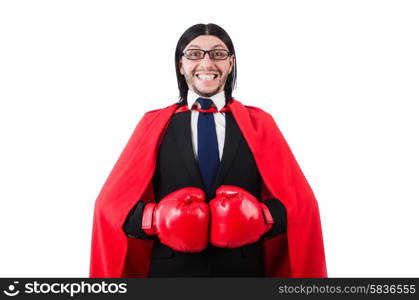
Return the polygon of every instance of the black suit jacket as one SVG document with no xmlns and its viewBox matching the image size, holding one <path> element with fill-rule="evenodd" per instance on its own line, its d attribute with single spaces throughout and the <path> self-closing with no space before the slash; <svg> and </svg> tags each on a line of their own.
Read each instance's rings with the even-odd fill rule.
<svg viewBox="0 0 419 300">
<path fill-rule="evenodd" d="M 153 179 L 155 201 L 159 202 L 163 197 L 176 190 L 186 187 L 198 187 L 205 191 L 207 202 L 215 196 L 216 189 L 222 185 L 233 185 L 241 187 L 260 199 L 261 186 L 262 180 L 251 152 L 231 112 L 225 112 L 226 120 L 225 143 L 220 166 L 213 186 L 210 190 L 205 189 L 193 151 L 191 133 L 191 111 L 186 111 L 173 115 L 164 136 L 159 149 L 157 164 Z M 152 252 L 149 277 L 180 277 L 184 276 L 193 277 L 199 276 L 212 277 L 240 277 L 244 276 L 259 277 L 264 277 L 262 239 L 273 237 L 286 231 L 286 212 L 284 207 L 278 199 L 270 199 L 263 202 L 268 206 L 275 222 L 271 230 L 262 237 L 258 242 L 238 248 L 220 248 L 210 245 L 203 251 L 198 253 L 185 253 L 176 251 L 162 244 L 157 237 L 147 235 L 141 228 L 142 213 L 146 202 L 140 200 L 127 217 L 123 228 L 128 237 L 134 238 L 155 240 Z"/>
</svg>

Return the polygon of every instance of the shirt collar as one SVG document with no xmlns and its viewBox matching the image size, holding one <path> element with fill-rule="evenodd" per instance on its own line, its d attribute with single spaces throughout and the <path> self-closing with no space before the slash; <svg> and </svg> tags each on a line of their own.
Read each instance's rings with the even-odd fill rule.
<svg viewBox="0 0 419 300">
<path fill-rule="evenodd" d="M 207 98 L 211 99 L 214 103 L 218 111 L 220 111 L 225 105 L 225 95 L 224 91 L 221 91 L 221 92 L 210 97 L 204 97 L 202 98 Z M 194 104 L 196 104 L 200 109 L 200 105 L 199 102 L 196 102 L 197 98 L 202 97 L 194 92 L 190 90 L 188 90 L 187 99 L 187 101 L 189 109 L 191 109 L 193 105 Z"/>
</svg>

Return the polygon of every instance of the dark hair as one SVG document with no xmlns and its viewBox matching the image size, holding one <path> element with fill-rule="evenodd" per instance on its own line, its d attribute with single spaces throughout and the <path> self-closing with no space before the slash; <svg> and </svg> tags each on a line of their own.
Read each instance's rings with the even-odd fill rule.
<svg viewBox="0 0 419 300">
<path fill-rule="evenodd" d="M 224 42 L 228 49 L 230 53 L 235 55 L 235 51 L 233 43 L 231 39 L 225 30 L 219 26 L 210 22 L 209 24 L 197 24 L 192 26 L 185 31 L 180 38 L 177 44 L 175 52 L 175 65 L 178 85 L 179 91 L 179 104 L 187 99 L 188 86 L 184 77 L 180 72 L 179 61 L 185 48 L 192 40 L 201 35 L 213 35 L 217 37 Z M 231 72 L 228 76 L 225 84 L 224 89 L 227 104 L 232 98 L 232 92 L 236 85 L 236 79 L 237 75 L 236 70 L 237 68 L 236 63 L 236 59 L 235 57 L 233 68 Z"/>
</svg>

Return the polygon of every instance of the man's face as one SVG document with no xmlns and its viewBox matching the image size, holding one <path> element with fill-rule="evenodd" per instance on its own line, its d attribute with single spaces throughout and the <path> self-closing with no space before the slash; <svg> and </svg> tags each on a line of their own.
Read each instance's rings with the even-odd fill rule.
<svg viewBox="0 0 419 300">
<path fill-rule="evenodd" d="M 190 60 L 182 56 L 179 62 L 180 72 L 184 76 L 190 90 L 191 90 L 203 97 L 209 97 L 218 93 L 224 90 L 225 83 L 229 74 L 231 73 L 234 61 L 234 55 L 228 57 L 224 60 L 215 60 L 210 58 L 207 52 L 202 60 Z M 221 49 L 228 50 L 227 46 L 217 37 L 212 35 L 201 35 L 190 42 L 183 51 L 190 49 L 200 49 L 204 50 Z M 201 79 L 199 75 L 215 75 L 214 79 L 208 76 Z"/>
</svg>

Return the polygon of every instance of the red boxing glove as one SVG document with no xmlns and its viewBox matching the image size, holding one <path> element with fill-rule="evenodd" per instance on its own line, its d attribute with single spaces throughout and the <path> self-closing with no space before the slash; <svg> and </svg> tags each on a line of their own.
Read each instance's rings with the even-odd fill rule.
<svg viewBox="0 0 419 300">
<path fill-rule="evenodd" d="M 263 234 L 270 230 L 274 221 L 267 206 L 259 201 L 251 194 L 240 187 L 224 185 L 217 189 L 215 198 L 210 201 L 211 222 L 210 237 L 211 244 L 220 247 L 236 248 L 258 241 Z"/>
<path fill-rule="evenodd" d="M 144 207 L 142 222 L 142 229 L 149 235 L 157 235 L 162 243 L 177 251 L 186 252 L 199 252 L 206 248 L 208 241 L 209 219 L 209 209 L 208 204 L 204 202 L 205 198 L 205 194 L 201 189 L 192 187 L 186 187 L 175 191 L 161 199 L 159 203 L 149 203 Z"/>
</svg>

